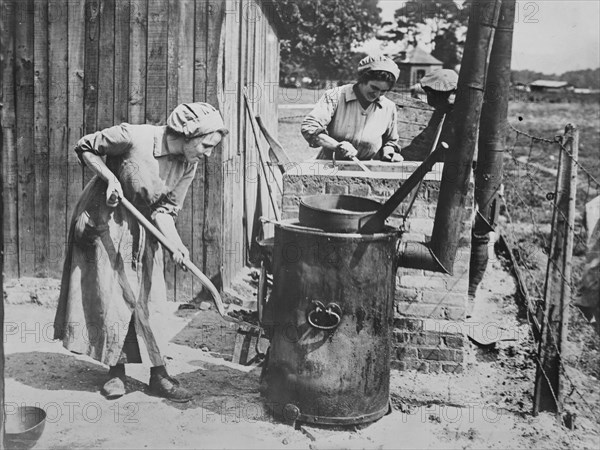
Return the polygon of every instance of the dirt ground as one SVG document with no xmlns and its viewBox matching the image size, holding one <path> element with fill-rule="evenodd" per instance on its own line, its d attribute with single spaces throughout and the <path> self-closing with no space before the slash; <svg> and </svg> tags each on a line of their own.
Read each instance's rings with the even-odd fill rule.
<svg viewBox="0 0 600 450">
<path fill-rule="evenodd" d="M 147 364 L 127 365 L 128 393 L 120 399 L 108 401 L 99 394 L 99 388 L 105 379 L 106 368 L 91 359 L 66 352 L 60 343 L 52 340 L 52 325 L 58 286 L 57 280 L 25 280 L 5 286 L 6 412 L 13 415 L 17 405 L 38 405 L 47 411 L 46 427 L 35 448 L 307 448 L 311 449 L 486 448 L 600 448 L 599 422 L 594 418 L 600 404 L 598 380 L 573 369 L 569 375 L 585 398 L 574 395 L 569 396 L 568 408 L 575 416 L 573 430 L 558 424 L 554 416 L 544 413 L 534 418 L 530 413 L 535 369 L 532 357 L 532 344 L 527 325 L 518 321 L 514 282 L 499 260 L 493 260 L 479 290 L 471 325 L 484 324 L 506 339 L 486 348 L 471 345 L 464 374 L 427 374 L 392 371 L 390 388 L 393 411 L 375 423 L 347 428 L 296 427 L 274 420 L 266 410 L 259 393 L 260 365 L 242 366 L 231 361 L 237 325 L 221 319 L 212 308 L 177 310 L 177 303 L 165 322 L 173 337 L 169 346 L 169 371 L 194 393 L 194 400 L 187 404 L 175 404 L 150 395 L 147 390 L 149 371 Z"/>
</svg>

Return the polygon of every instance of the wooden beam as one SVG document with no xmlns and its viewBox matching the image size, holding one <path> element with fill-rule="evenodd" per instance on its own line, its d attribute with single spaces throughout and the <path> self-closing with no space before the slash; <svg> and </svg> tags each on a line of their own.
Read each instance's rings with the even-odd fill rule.
<svg viewBox="0 0 600 450">
<path fill-rule="evenodd" d="M 1 39 L 4 44 L 3 55 L 1 93 L 2 99 L 1 118 L 3 155 L 3 163 L 2 170 L 4 193 L 3 225 L 4 255 L 4 270 L 7 279 L 17 278 L 19 274 L 19 262 L 18 253 L 19 249 L 18 226 L 17 179 L 16 138 L 15 93 L 14 65 L 15 61 L 15 29 L 17 1 L 8 1 L 2 7 L 0 20 L 2 20 Z"/>
<path fill-rule="evenodd" d="M 113 113 L 114 123 L 118 124 L 129 121 L 128 113 L 129 111 L 129 78 L 130 26 L 131 20 L 130 16 L 131 8 L 128 0 L 118 0 L 115 5 L 115 14 L 114 25 L 115 29 L 114 44 L 114 74 Z"/>
<path fill-rule="evenodd" d="M 83 169 L 73 149 L 84 133 L 84 62 L 85 40 L 85 0 L 68 0 L 66 4 L 68 12 L 68 65 L 67 90 L 68 94 L 67 111 L 67 163 L 68 171 L 67 220 L 70 220 L 83 188 Z"/>
<path fill-rule="evenodd" d="M 114 118 L 115 86 L 116 78 L 120 76 L 115 70 L 115 60 L 116 56 L 115 49 L 116 30 L 115 23 L 115 0 L 101 0 L 99 15 L 99 45 L 98 64 L 99 64 L 97 88 L 97 129 L 100 130 L 116 124 Z M 118 17 L 117 20 L 122 22 L 124 17 Z"/>
<path fill-rule="evenodd" d="M 207 1 L 200 1 L 196 3 L 195 12 L 194 34 L 193 77 L 194 81 L 193 88 L 193 100 L 206 102 L 207 96 L 207 64 L 209 5 Z M 192 259 L 204 272 L 205 253 L 204 240 L 205 196 L 206 168 L 204 159 L 198 163 L 195 177 L 191 187 L 193 203 L 192 221 L 193 225 L 193 244 L 191 250 Z M 204 288 L 195 279 L 192 286 L 194 299 Z"/>
<path fill-rule="evenodd" d="M 206 158 L 205 169 L 205 217 L 203 225 L 204 263 L 205 274 L 220 288 L 222 287 L 221 271 L 222 261 L 223 191 L 223 145 L 222 143 L 210 158 Z M 207 2 L 208 13 L 207 66 L 206 101 L 216 107 L 219 111 L 223 111 L 222 97 L 223 90 L 224 46 L 225 36 L 223 31 L 226 3 Z"/>
<path fill-rule="evenodd" d="M 167 24 L 168 18 L 168 3 L 161 0 L 149 0 L 148 7 L 147 30 L 147 42 L 146 85 L 145 96 L 146 100 L 145 119 L 146 123 L 163 125 L 166 123 L 167 111 L 166 105 L 167 99 L 167 86 L 164 84 L 167 76 L 167 42 L 168 28 Z"/>
<path fill-rule="evenodd" d="M 34 180 L 35 188 L 34 197 L 35 207 L 34 216 L 35 224 L 34 228 L 35 244 L 34 274 L 38 277 L 47 277 L 49 272 L 48 253 L 50 235 L 49 234 L 49 150 L 48 132 L 49 128 L 48 93 L 48 2 L 39 2 L 34 9 L 34 137 Z"/>
<path fill-rule="evenodd" d="M 50 182 L 48 200 L 48 206 L 51 217 L 49 224 L 49 233 L 50 239 L 48 249 L 49 276 L 60 277 L 67 241 L 68 226 L 69 220 L 67 209 L 67 201 L 69 189 L 69 177 L 65 175 L 65 165 L 67 169 L 68 176 L 71 172 L 69 165 L 72 160 L 68 155 L 73 151 L 68 145 L 68 118 L 69 98 L 66 81 L 68 77 L 68 18 L 67 14 L 68 0 L 53 0 L 49 4 L 48 41 L 48 58 L 51 63 L 48 68 L 49 84 L 48 88 L 49 128 L 49 178 Z"/>
<path fill-rule="evenodd" d="M 16 42 L 16 56 L 14 64 L 15 74 L 15 89 L 16 137 L 18 144 L 17 155 L 17 188 L 19 251 L 19 276 L 34 276 L 35 272 L 35 205 L 34 140 L 32 131 L 34 127 L 34 29 L 33 0 L 28 0 L 18 3 L 19 16 L 16 22 L 15 36 Z"/>
<path fill-rule="evenodd" d="M 145 122 L 146 115 L 145 111 L 146 107 L 146 76 L 147 60 L 146 56 L 147 46 L 147 35 L 148 9 L 147 0 L 130 0 L 130 24 L 129 47 L 129 110 L 128 112 L 129 122 L 135 124 L 140 124 Z"/>
<path fill-rule="evenodd" d="M 173 110 L 178 104 L 193 101 L 194 52 L 194 40 L 189 37 L 194 36 L 194 2 L 189 0 L 169 0 L 167 45 L 168 49 L 167 76 L 167 113 Z M 197 262 L 193 257 L 193 210 L 194 206 L 193 197 L 193 188 L 190 187 L 176 222 L 176 226 L 184 244 L 189 250 L 192 261 Z M 174 270 L 175 300 L 181 302 L 188 302 L 193 299 L 193 289 L 194 283 L 198 284 L 198 280 L 194 278 L 189 271 L 185 271 L 169 262 L 169 273 Z"/>
</svg>

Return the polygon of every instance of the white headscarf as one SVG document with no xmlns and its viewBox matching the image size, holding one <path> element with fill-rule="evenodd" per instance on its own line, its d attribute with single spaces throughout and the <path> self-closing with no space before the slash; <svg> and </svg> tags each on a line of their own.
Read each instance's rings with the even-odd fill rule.
<svg viewBox="0 0 600 450">
<path fill-rule="evenodd" d="M 169 116 L 167 120 L 167 126 L 170 130 L 183 135 L 188 138 L 192 138 L 202 136 L 217 131 L 224 135 L 228 133 L 220 113 L 211 104 L 200 102 L 186 103 L 178 105 Z"/>
</svg>

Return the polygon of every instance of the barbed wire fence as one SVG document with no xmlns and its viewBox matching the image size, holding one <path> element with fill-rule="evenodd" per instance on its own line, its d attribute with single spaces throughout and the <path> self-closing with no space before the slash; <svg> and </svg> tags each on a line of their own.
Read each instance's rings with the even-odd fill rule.
<svg viewBox="0 0 600 450">
<path fill-rule="evenodd" d="M 600 424 L 600 417 L 568 371 L 565 346 L 570 313 L 579 314 L 587 321 L 580 309 L 573 306 L 572 300 L 578 291 L 576 277 L 572 272 L 575 247 L 578 252 L 586 248 L 585 232 L 575 222 L 575 207 L 581 208 L 591 196 L 600 193 L 600 184 L 592 172 L 579 161 L 578 152 L 579 133 L 575 127 L 568 124 L 563 135 L 549 139 L 535 136 L 510 126 L 513 141 L 505 156 L 504 189 L 500 194 L 507 230 L 502 233 L 524 301 L 531 336 L 538 347 L 534 357 L 537 367 L 534 398 L 533 413 L 545 410 L 554 411 L 562 422 L 565 401 L 576 395 L 585 414 Z M 539 158 L 543 161 L 559 161 L 555 170 L 535 161 Z"/>
</svg>

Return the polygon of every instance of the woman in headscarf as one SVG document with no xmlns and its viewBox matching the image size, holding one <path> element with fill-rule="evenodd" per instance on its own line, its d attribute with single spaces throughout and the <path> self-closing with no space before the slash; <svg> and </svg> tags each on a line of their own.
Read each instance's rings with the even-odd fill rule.
<svg viewBox="0 0 600 450">
<path fill-rule="evenodd" d="M 96 175 L 86 186 L 76 206 L 70 226 L 68 249 L 63 270 L 60 296 L 55 321 L 55 339 L 61 339 L 68 350 L 89 356 L 109 366 L 108 379 L 100 391 L 108 398 L 116 398 L 125 394 L 125 363 L 141 363 L 138 337 L 144 341 L 151 365 L 149 385 L 150 393 L 178 402 L 190 401 L 192 394 L 167 373 L 163 353 L 165 343 L 161 337 L 160 315 L 162 307 L 166 306 L 166 289 L 163 271 L 163 253 L 160 245 L 118 201 L 124 196 L 145 215 L 179 250 L 173 254 L 173 261 L 181 265 L 189 254 L 176 229 L 174 221 L 183 204 L 186 193 L 195 175 L 197 162 L 209 155 L 227 133 L 220 112 L 205 102 L 178 105 L 168 118 L 166 126 L 120 124 L 85 136 L 76 144 L 74 149 L 82 163 L 86 164 Z"/>
<path fill-rule="evenodd" d="M 373 57 L 369 56 L 360 60 L 358 68 L 358 79 L 356 83 L 345 85 L 326 91 L 314 108 L 305 118 L 301 126 L 301 133 L 312 147 L 321 147 L 318 159 L 331 159 L 334 153 L 337 158 L 349 158 L 356 157 L 361 160 L 379 159 L 393 162 L 402 161 L 397 128 L 396 104 L 383 95 L 392 88 L 398 78 L 399 70 L 395 62 L 386 57 Z"/>
</svg>

